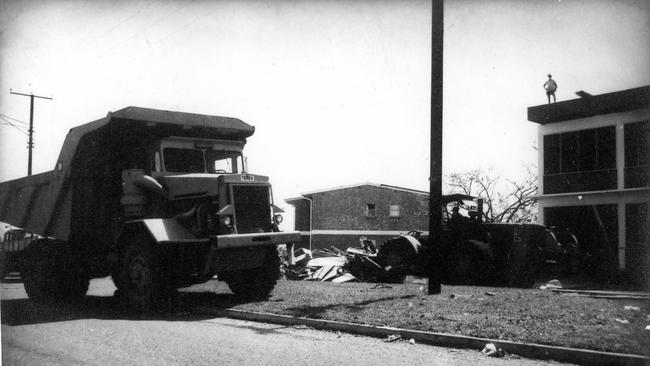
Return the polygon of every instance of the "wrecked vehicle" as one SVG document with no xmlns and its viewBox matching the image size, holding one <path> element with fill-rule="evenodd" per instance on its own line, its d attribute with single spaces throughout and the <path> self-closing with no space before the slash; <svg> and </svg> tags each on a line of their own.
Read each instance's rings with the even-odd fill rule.
<svg viewBox="0 0 650 366">
<path fill-rule="evenodd" d="M 544 267 L 550 264 L 557 264 L 567 271 L 578 255 L 578 242 L 574 235 L 566 231 L 553 232 L 542 225 L 529 223 L 520 224 L 484 222 L 483 200 L 475 197 L 459 194 L 442 196 L 443 221 L 439 246 L 436 252 L 440 257 L 435 262 L 442 266 L 443 283 L 456 284 L 494 284 L 521 287 L 530 287 L 534 285 L 535 275 Z M 396 277 L 407 273 L 425 276 L 426 257 L 429 246 L 429 237 L 418 232 L 412 232 L 394 239 L 389 240 L 380 248 L 378 261 L 383 265 L 390 266 Z"/>
<path fill-rule="evenodd" d="M 239 119 L 133 107 L 127 107 L 98 120 L 71 129 L 66 138 L 54 170 L 0 184 L 0 220 L 43 236 L 18 251 L 20 270 L 29 297 L 36 300 L 78 298 L 86 293 L 90 278 L 112 276 L 121 302 L 131 309 L 146 311 L 154 308 L 177 288 L 206 281 L 216 276 L 227 283 L 235 294 L 248 298 L 264 298 L 274 289 L 279 272 L 278 244 L 300 241 L 299 232 L 279 232 L 280 210 L 273 203 L 271 188 L 268 177 L 247 173 L 243 150 L 246 140 L 254 133 L 254 128 Z"/>
</svg>

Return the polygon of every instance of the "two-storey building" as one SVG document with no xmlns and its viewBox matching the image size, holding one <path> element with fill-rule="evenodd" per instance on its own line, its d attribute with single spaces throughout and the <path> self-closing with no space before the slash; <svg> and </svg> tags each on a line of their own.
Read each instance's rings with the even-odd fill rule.
<svg viewBox="0 0 650 366">
<path fill-rule="evenodd" d="M 566 227 L 575 233 L 583 250 L 589 253 L 591 259 L 587 265 L 592 274 L 608 279 L 620 274 L 625 274 L 648 287 L 650 283 L 650 210 L 650 85 L 632 89 L 597 95 L 580 92 L 581 98 L 528 108 L 528 120 L 539 124 L 538 133 L 539 204 L 541 220 L 547 226 Z"/>
</svg>

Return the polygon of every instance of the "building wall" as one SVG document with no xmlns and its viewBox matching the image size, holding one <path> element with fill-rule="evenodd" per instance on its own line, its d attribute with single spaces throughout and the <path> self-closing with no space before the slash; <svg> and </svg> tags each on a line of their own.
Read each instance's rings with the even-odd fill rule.
<svg viewBox="0 0 650 366">
<path fill-rule="evenodd" d="M 428 197 L 424 195 L 410 192 L 372 186 L 362 186 L 313 194 L 313 220 L 312 224 L 314 230 L 387 230 L 424 229 L 428 228 Z M 400 205 L 399 217 L 389 217 L 390 205 Z M 368 204 L 374 205 L 374 215 L 368 212 Z"/>
<path fill-rule="evenodd" d="M 538 129 L 539 150 L 538 161 L 538 183 L 541 194 L 538 198 L 541 220 L 548 226 L 566 226 L 582 235 L 582 240 L 596 258 L 600 258 L 595 265 L 594 272 L 602 274 L 613 264 L 614 269 L 636 278 L 646 286 L 650 286 L 647 276 L 650 271 L 650 260 L 633 260 L 638 256 L 650 259 L 650 252 L 647 231 L 639 231 L 638 224 L 650 225 L 650 218 L 644 208 L 650 200 L 650 191 L 647 177 L 650 142 L 645 132 L 650 124 L 650 112 L 647 108 L 619 113 L 613 113 L 542 125 Z M 558 162 L 548 150 L 559 151 L 549 141 L 553 135 L 563 134 L 577 132 L 565 140 L 567 155 L 580 155 L 586 169 L 578 167 L 571 172 L 560 172 L 554 175 L 548 173 L 557 170 L 557 166 L 572 162 Z M 591 129 L 613 130 L 612 138 L 573 138 L 572 136 L 589 136 Z M 601 153 L 609 163 L 599 166 L 599 157 Z M 629 255 L 626 248 L 631 245 L 634 256 Z M 641 218 L 637 217 L 636 212 L 647 215 Z M 590 141 L 596 141 L 596 147 L 590 145 Z M 595 154 L 593 162 L 586 160 Z M 628 236 L 635 237 L 628 244 Z M 568 141 L 574 141 L 574 146 L 569 146 Z M 555 164 L 553 168 L 544 165 Z"/>
<path fill-rule="evenodd" d="M 303 225 L 309 211 L 302 201 L 295 200 L 290 203 L 296 207 L 296 230 L 302 231 L 303 237 L 300 246 L 309 247 L 313 249 L 335 247 L 344 250 L 348 247 L 360 247 L 360 238 L 364 237 L 372 240 L 378 248 L 386 240 L 412 230 L 428 231 L 428 195 L 411 191 L 368 185 L 360 186 L 310 194 L 313 205 L 311 211 L 313 229 L 310 233 L 308 224 L 305 231 Z M 306 198 L 304 202 L 309 202 Z"/>
</svg>

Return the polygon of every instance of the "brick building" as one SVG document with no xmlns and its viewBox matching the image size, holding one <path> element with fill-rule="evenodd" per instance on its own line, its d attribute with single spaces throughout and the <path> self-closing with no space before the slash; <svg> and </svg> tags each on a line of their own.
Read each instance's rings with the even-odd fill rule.
<svg viewBox="0 0 650 366">
<path fill-rule="evenodd" d="M 385 240 L 414 229 L 428 230 L 428 208 L 429 196 L 428 192 L 374 183 L 364 183 L 303 193 L 299 196 L 285 201 L 295 207 L 295 230 L 300 231 L 302 235 L 302 240 L 299 246 L 314 249 L 335 246 L 343 250 L 348 247 L 360 245 L 360 238 L 364 237 L 373 241 L 378 248 Z"/>
<path fill-rule="evenodd" d="M 650 242 L 650 86 L 597 95 L 578 92 L 581 98 L 528 108 L 528 120 L 539 124 L 538 130 L 539 208 L 543 223 L 548 226 L 567 227 L 576 234 L 583 249 L 592 255 L 591 264 L 587 266 L 591 273 L 605 279 L 626 275 L 650 288 Z"/>
</svg>

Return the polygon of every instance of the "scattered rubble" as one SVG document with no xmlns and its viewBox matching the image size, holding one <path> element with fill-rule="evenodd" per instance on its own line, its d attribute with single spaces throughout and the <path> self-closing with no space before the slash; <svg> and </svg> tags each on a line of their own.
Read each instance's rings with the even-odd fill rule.
<svg viewBox="0 0 650 366">
<path fill-rule="evenodd" d="M 640 307 L 636 306 L 632 306 L 626 305 L 625 307 L 624 305 L 624 310 L 636 311 L 640 311 Z"/>
<path fill-rule="evenodd" d="M 492 343 L 488 343 L 483 349 L 481 352 L 486 355 L 492 357 L 501 357 L 505 354 L 504 353 L 502 349 L 496 347 L 496 345 Z"/>
<path fill-rule="evenodd" d="M 285 252 L 281 254 L 283 261 L 281 272 L 287 280 L 324 281 L 339 283 L 354 281 L 400 283 L 404 281 L 404 276 L 396 275 L 396 271 L 389 265 L 382 265 L 373 242 L 362 237 L 360 247 L 351 247 L 344 251 L 332 246 L 330 248 L 318 249 L 313 251 L 303 248 L 295 250 L 292 257 Z M 287 259 L 293 257 L 293 264 Z"/>
<path fill-rule="evenodd" d="M 383 341 L 386 342 L 393 342 L 398 340 L 401 339 L 401 336 L 396 334 L 392 334 L 394 335 L 390 335 Z"/>
<path fill-rule="evenodd" d="M 556 279 L 555 279 L 548 281 L 546 284 L 539 287 L 541 290 L 552 289 L 560 289 L 563 287 L 560 281 Z"/>
<path fill-rule="evenodd" d="M 584 290 L 562 289 L 552 289 L 553 292 L 558 293 L 569 296 L 579 296 L 597 298 L 609 299 L 632 300 L 650 300 L 650 293 L 646 292 L 632 291 L 618 291 L 596 290 Z"/>
</svg>

